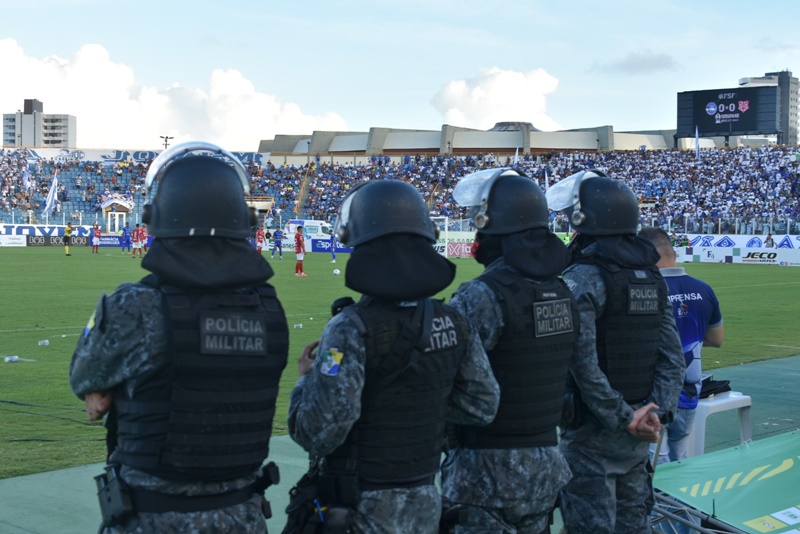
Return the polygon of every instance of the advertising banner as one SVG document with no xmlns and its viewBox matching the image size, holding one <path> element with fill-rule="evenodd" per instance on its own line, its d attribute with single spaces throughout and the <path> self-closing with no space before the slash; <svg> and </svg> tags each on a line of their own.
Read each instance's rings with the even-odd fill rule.
<svg viewBox="0 0 800 534">
<path fill-rule="evenodd" d="M 0 235 L 11 236 L 10 235 L 55 237 L 64 235 L 64 225 L 13 224 L 0 224 Z M 91 236 L 92 228 L 89 224 L 82 226 L 73 226 L 72 237 L 86 237 Z"/>
<path fill-rule="evenodd" d="M 30 235 L 25 236 L 26 242 L 26 246 L 40 247 L 45 246 L 64 246 L 63 238 L 60 236 L 47 236 Z M 73 236 L 70 243 L 71 246 L 89 246 L 89 238 L 84 236 Z"/>
<path fill-rule="evenodd" d="M 4 236 L 0 235 L 0 247 L 22 247 L 26 246 L 26 240 L 25 236 Z"/>
<path fill-rule="evenodd" d="M 108 235 L 102 235 L 100 239 L 100 247 L 122 247 L 122 236 Z M 149 235 L 147 241 L 147 245 L 149 248 L 152 244 L 154 237 Z M 132 241 L 131 244 L 132 247 Z M 126 247 L 127 250 L 127 244 Z"/>
<path fill-rule="evenodd" d="M 324 252 L 331 253 L 331 244 L 330 239 L 311 239 L 311 252 Z M 350 253 L 354 250 L 350 247 L 341 246 L 337 241 L 336 246 L 336 252 Z"/>
<path fill-rule="evenodd" d="M 677 262 L 681 263 L 726 263 L 765 264 L 783 266 L 800 266 L 800 250 L 783 248 L 774 249 L 754 248 L 743 248 L 733 247 L 729 248 L 715 247 L 681 247 L 675 249 L 678 255 Z"/>
</svg>

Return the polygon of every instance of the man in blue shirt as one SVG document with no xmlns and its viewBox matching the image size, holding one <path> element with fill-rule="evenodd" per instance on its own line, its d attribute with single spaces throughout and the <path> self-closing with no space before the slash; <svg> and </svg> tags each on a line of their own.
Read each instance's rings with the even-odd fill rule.
<svg viewBox="0 0 800 534">
<path fill-rule="evenodd" d="M 660 255 L 660 259 L 657 265 L 668 286 L 669 299 L 673 306 L 673 313 L 679 333 L 686 363 L 684 387 L 680 394 L 679 405 L 675 420 L 670 424 L 667 433 L 667 445 L 662 447 L 659 455 L 658 464 L 686 458 L 688 437 L 692 430 L 701 387 L 702 372 L 701 359 L 701 351 L 704 346 L 721 347 L 724 336 L 723 321 L 717 297 L 711 287 L 704 282 L 686 274 L 684 268 L 676 265 L 677 256 L 668 234 L 660 228 L 646 227 L 641 230 L 639 236 L 653 243 Z"/>
<path fill-rule="evenodd" d="M 330 242 L 330 248 L 332 256 L 332 260 L 331 263 L 336 263 L 336 250 L 337 242 L 335 233 L 332 228 L 329 232 Z"/>
<path fill-rule="evenodd" d="M 282 230 L 277 226 L 272 235 L 273 239 L 273 247 L 271 253 L 271 259 L 274 260 L 274 256 L 277 249 L 279 257 L 282 261 L 282 241 L 284 234 Z"/>
<path fill-rule="evenodd" d="M 121 239 L 121 243 L 122 253 L 125 254 L 125 249 L 127 246 L 128 252 L 131 252 L 132 242 L 132 230 L 128 222 L 126 222 L 124 228 L 120 231 Z"/>
</svg>

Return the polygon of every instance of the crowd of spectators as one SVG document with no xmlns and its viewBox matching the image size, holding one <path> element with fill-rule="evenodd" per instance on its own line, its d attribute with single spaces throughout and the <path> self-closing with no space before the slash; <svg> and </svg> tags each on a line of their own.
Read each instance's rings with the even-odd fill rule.
<svg viewBox="0 0 800 534">
<path fill-rule="evenodd" d="M 792 146 L 767 146 L 763 147 L 702 150 L 699 160 L 694 151 L 677 150 L 588 152 L 566 151 L 517 158 L 507 155 L 409 155 L 392 159 L 387 156 L 376 156 L 367 164 L 319 162 L 319 157 L 305 165 L 248 164 L 252 196 L 273 198 L 275 211 L 291 217 L 332 221 L 345 194 L 359 182 L 378 179 L 394 179 L 409 182 L 419 190 L 431 209 L 431 214 L 456 220 L 465 218 L 465 212 L 452 200 L 452 190 L 461 177 L 482 169 L 506 166 L 516 167 L 538 180 L 543 189 L 576 172 L 595 168 L 627 183 L 639 198 L 643 223 L 688 233 L 798 233 L 798 149 Z M 40 161 L 26 166 L 24 152 L 3 151 L 0 156 L 0 221 L 13 210 L 41 212 L 54 175 L 60 176 L 58 198 L 61 204 L 78 203 L 77 211 L 100 211 L 102 202 L 110 195 L 118 195 L 130 200 L 138 207 L 145 203 L 147 193 L 143 188 L 147 167 L 145 163 L 122 162 L 113 165 L 76 161 Z M 554 215 L 554 229 L 566 230 L 565 217 Z"/>
<path fill-rule="evenodd" d="M 142 163 L 124 162 L 110 165 L 99 162 L 88 162 L 75 159 L 53 160 L 37 160 L 30 164 L 26 161 L 27 151 L 3 151 L 0 155 L 0 175 L 2 179 L 2 188 L 0 192 L 0 218 L 7 220 L 2 216 L 17 209 L 24 220 L 29 212 L 35 218 L 44 210 L 46 201 L 56 177 L 58 177 L 56 194 L 52 214 L 57 217 L 63 210 L 69 208 L 70 218 L 80 212 L 86 214 L 99 214 L 103 199 L 114 196 L 133 202 L 135 195 L 145 200 L 146 194 L 142 189 L 148 166 Z"/>
</svg>

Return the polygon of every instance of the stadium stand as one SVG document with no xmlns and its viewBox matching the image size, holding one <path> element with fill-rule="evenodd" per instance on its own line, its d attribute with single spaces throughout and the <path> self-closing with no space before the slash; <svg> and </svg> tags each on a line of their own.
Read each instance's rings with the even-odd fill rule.
<svg viewBox="0 0 800 534">
<path fill-rule="evenodd" d="M 798 154 L 795 146 L 766 146 L 758 148 L 702 149 L 700 159 L 689 150 L 659 150 L 588 152 L 581 151 L 553 152 L 543 156 L 497 157 L 491 154 L 376 157 L 364 165 L 310 162 L 305 165 L 261 166 L 251 163 L 247 167 L 254 197 L 274 199 L 273 209 L 296 218 L 331 220 L 348 190 L 361 181 L 381 179 L 401 179 L 417 187 L 430 207 L 432 216 L 448 217 L 452 220 L 464 219 L 465 213 L 452 202 L 452 189 L 462 176 L 485 168 L 513 166 L 536 178 L 544 189 L 562 178 L 584 169 L 598 168 L 627 183 L 639 197 L 643 223 L 682 233 L 781 234 L 798 234 Z M 42 161 L 28 165 L 19 152 L 3 150 L 0 154 L 0 222 L 39 222 L 53 178 L 59 176 L 58 206 L 49 219 L 60 222 L 64 218 L 89 224 L 96 219 L 102 219 L 100 203 L 111 194 L 134 202 L 134 213 L 139 213 L 147 197 L 142 183 L 148 167 L 144 164 L 122 163 L 112 166 L 96 162 L 68 161 Z M 567 227 L 565 218 L 553 215 L 554 230 L 564 231 Z"/>
</svg>

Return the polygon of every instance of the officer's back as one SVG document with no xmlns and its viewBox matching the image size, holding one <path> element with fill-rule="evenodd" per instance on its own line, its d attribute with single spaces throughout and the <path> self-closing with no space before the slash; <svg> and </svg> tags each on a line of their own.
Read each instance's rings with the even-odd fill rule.
<svg viewBox="0 0 800 534">
<path fill-rule="evenodd" d="M 164 152 L 152 163 L 146 183 L 149 190 L 158 177 L 160 185 L 151 205 L 144 206 L 143 219 L 156 239 L 141 265 L 152 273 L 138 283 L 123 284 L 113 294 L 102 297 L 77 347 L 70 368 L 70 382 L 75 393 L 85 399 L 90 419 L 108 413 L 110 460 L 105 474 L 97 478 L 105 532 L 266 532 L 264 489 L 278 473 L 261 467 L 268 454 L 278 384 L 288 353 L 288 332 L 285 315 L 273 287 L 265 282 L 273 273 L 268 263 L 245 241 L 256 218 L 243 199 L 250 186 L 245 170 L 231 154 L 208 143 L 188 143 Z M 229 161 L 198 155 L 183 156 L 198 150 L 215 152 Z"/>
</svg>

